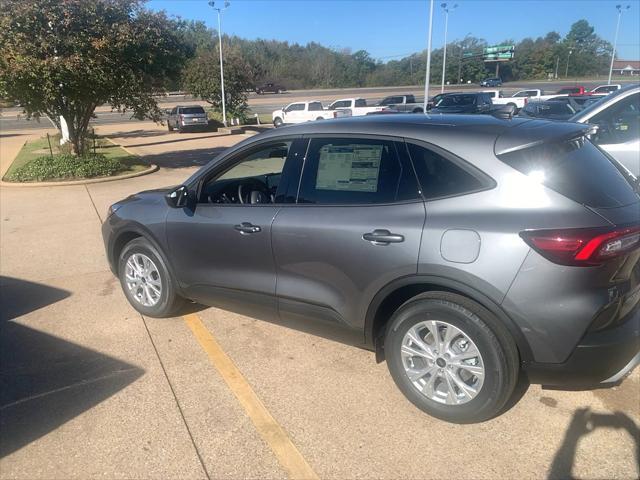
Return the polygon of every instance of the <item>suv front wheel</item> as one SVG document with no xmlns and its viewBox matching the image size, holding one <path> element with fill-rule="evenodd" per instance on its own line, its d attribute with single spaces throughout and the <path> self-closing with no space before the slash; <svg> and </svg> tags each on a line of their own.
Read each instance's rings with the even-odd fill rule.
<svg viewBox="0 0 640 480">
<path fill-rule="evenodd" d="M 508 332 L 489 311 L 467 298 L 456 294 L 441 292 L 430 292 L 415 297 L 404 304 L 396 311 L 390 322 L 386 335 L 384 348 L 389 370 L 396 384 L 408 399 L 418 407 L 432 416 L 454 423 L 471 423 L 484 421 L 498 414 L 512 394 L 518 377 L 518 356 L 516 347 Z"/>
</svg>

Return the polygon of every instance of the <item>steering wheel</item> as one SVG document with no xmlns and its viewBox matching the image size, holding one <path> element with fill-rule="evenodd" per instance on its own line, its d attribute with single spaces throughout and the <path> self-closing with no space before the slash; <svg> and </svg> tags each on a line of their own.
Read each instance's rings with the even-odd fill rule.
<svg viewBox="0 0 640 480">
<path fill-rule="evenodd" d="M 255 180 L 250 183 L 252 189 L 245 199 L 243 190 L 244 190 L 242 181 L 238 185 L 238 198 L 241 204 L 261 204 L 274 202 L 274 198 L 266 184 L 265 183 Z"/>
</svg>

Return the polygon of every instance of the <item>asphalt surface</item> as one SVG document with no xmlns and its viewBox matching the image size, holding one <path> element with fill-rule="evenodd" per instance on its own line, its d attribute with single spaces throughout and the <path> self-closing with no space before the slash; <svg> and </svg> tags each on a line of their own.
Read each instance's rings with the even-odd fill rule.
<svg viewBox="0 0 640 480">
<path fill-rule="evenodd" d="M 0 186 L 0 475 L 1 479 L 102 478 L 193 478 L 216 479 L 257 478 L 430 478 L 492 479 L 499 478 L 592 478 L 631 479 L 640 476 L 640 370 L 613 389 L 589 391 L 555 391 L 521 383 L 510 407 L 501 416 L 478 425 L 455 425 L 435 420 L 413 407 L 398 391 L 383 364 L 377 364 L 369 352 L 217 309 L 194 306 L 181 317 L 160 320 L 143 317 L 129 306 L 105 260 L 100 229 L 109 204 L 137 191 L 181 183 L 213 155 L 245 137 L 206 133 L 172 134 L 148 121 L 133 129 L 131 124 L 102 125 L 97 130 L 161 165 L 159 172 L 134 179 L 83 186 L 36 188 Z M 0 170 L 5 170 L 25 140 L 42 135 L 43 131 L 0 133 Z"/>
<path fill-rule="evenodd" d="M 374 104 L 387 96 L 395 94 L 414 94 L 419 103 L 424 99 L 424 88 L 419 86 L 403 86 L 401 87 L 382 87 L 330 89 L 296 90 L 279 94 L 266 94 L 262 95 L 250 94 L 248 103 L 252 112 L 259 114 L 269 114 L 273 111 L 295 101 L 312 100 L 320 100 L 326 105 L 339 98 L 362 97 L 366 98 L 369 104 Z M 21 109 L 16 107 L 0 110 L 0 131 L 37 129 L 48 128 L 51 124 L 47 117 L 36 120 L 26 120 Z M 548 82 L 509 82 L 499 89 L 509 95 L 524 88 L 539 88 L 549 92 L 554 92 L 565 86 L 576 84 L 576 81 L 554 81 Z M 126 123 L 139 124 L 141 121 L 131 118 L 131 114 L 121 114 L 117 112 L 111 112 L 109 108 L 104 106 L 98 108 L 96 112 L 96 118 L 91 121 L 93 126 Z M 170 108 L 179 104 L 197 104 L 206 105 L 206 102 L 195 100 L 191 97 L 163 98 L 160 102 L 161 108 Z M 464 86 L 447 87 L 444 91 L 469 90 L 481 90 L 485 88 L 474 85 L 462 85 Z M 589 89 L 607 82 L 606 81 L 577 82 Z M 440 92 L 440 87 L 431 85 L 430 96 Z"/>
</svg>

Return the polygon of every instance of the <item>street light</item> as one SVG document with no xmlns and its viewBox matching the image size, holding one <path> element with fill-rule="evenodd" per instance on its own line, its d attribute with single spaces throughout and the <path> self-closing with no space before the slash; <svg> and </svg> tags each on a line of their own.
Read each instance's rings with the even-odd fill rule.
<svg viewBox="0 0 640 480">
<path fill-rule="evenodd" d="M 572 50 L 570 49 L 568 53 L 566 65 L 565 76 L 566 79 L 568 76 L 568 70 L 570 55 L 572 54 Z"/>
<path fill-rule="evenodd" d="M 426 67 L 425 90 L 423 110 L 424 114 L 427 114 L 428 94 L 429 90 L 430 76 L 431 52 L 432 42 L 433 11 L 434 7 L 434 0 L 430 0 L 430 6 L 428 28 L 428 35 L 427 56 Z"/>
<path fill-rule="evenodd" d="M 626 5 L 624 8 L 620 5 L 616 5 L 616 8 L 618 11 L 617 21 L 614 42 L 611 56 L 610 71 L 609 69 L 608 83 L 610 84 L 612 80 L 612 73 L 617 43 L 619 29 L 621 17 L 622 12 L 630 9 L 630 5 Z"/>
<path fill-rule="evenodd" d="M 449 10 L 447 3 L 442 3 L 441 6 L 445 14 L 445 22 L 444 45 L 443 66 L 442 70 L 441 93 L 445 92 L 444 91 L 445 78 L 446 66 L 447 42 L 448 19 L 449 13 L 456 9 L 458 5 L 454 4 Z"/>
<path fill-rule="evenodd" d="M 222 46 L 221 19 L 221 15 L 231 4 L 227 1 L 224 2 L 224 8 L 215 8 L 215 1 L 212 0 L 207 3 L 218 12 L 218 26 L 219 48 L 220 69 L 221 83 L 221 97 L 222 103 L 223 123 L 225 127 L 227 126 L 226 111 L 226 105 L 224 85 L 223 60 Z"/>
</svg>

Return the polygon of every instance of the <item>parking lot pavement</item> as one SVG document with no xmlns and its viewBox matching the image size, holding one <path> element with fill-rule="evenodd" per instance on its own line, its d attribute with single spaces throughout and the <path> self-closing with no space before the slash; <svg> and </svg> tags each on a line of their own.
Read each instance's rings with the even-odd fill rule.
<svg viewBox="0 0 640 480">
<path fill-rule="evenodd" d="M 565 392 L 529 387 L 517 404 L 498 418 L 478 425 L 457 426 L 429 418 L 407 402 L 395 387 L 384 365 L 375 363 L 372 353 L 213 308 L 196 311 L 193 317 L 158 320 L 140 317 L 127 303 L 105 261 L 99 227 L 108 204 L 136 191 L 181 182 L 196 166 L 186 164 L 134 179 L 85 186 L 32 189 L 0 188 L 0 375 L 0 473 L 2 478 L 278 478 L 293 477 L 282 461 L 282 451 L 296 450 L 315 475 L 322 478 L 638 478 L 640 371 L 612 390 Z M 125 138 L 146 154 L 183 156 L 194 150 L 219 148 L 239 138 L 199 139 L 151 145 L 139 141 L 162 138 L 134 135 Z M 222 367 L 187 318 L 196 318 L 237 370 Z"/>
</svg>

